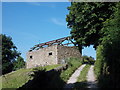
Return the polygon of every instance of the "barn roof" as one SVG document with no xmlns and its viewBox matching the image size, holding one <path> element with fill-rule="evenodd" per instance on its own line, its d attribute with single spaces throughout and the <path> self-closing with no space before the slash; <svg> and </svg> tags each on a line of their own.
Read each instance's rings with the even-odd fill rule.
<svg viewBox="0 0 120 90">
<path fill-rule="evenodd" d="M 43 43 L 38 44 L 31 48 L 29 51 L 41 49 L 40 48 L 48 47 L 53 45 L 57 45 L 55 44 L 59 45 L 63 45 L 76 44 L 71 40 L 73 39 L 69 36 L 67 37 L 66 37 L 54 40 Z M 68 42 L 63 44 L 64 41 L 66 41 Z"/>
</svg>

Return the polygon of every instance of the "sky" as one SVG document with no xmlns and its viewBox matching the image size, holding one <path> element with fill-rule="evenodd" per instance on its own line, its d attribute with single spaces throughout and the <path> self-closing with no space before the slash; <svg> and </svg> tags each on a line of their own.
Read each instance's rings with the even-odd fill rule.
<svg viewBox="0 0 120 90">
<path fill-rule="evenodd" d="M 70 6 L 70 2 L 3 2 L 2 5 L 2 33 L 12 37 L 12 40 L 17 48 L 18 48 L 17 50 L 22 53 L 21 55 L 26 61 L 26 54 L 29 49 L 30 51 L 30 48 L 37 44 L 46 42 L 52 40 L 58 39 L 64 37 L 70 36 L 70 30 L 71 29 L 67 28 L 66 16 L 69 12 L 67 9 L 68 6 Z M 93 49 L 91 45 L 90 47 L 86 48 L 83 49 L 83 55 L 87 55 L 96 58 L 96 53 L 94 49 Z"/>
</svg>

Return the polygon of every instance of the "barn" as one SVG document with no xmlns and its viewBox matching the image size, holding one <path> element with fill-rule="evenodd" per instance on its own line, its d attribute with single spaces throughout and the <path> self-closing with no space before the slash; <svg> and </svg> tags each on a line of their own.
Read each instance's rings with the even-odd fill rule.
<svg viewBox="0 0 120 90">
<path fill-rule="evenodd" d="M 69 57 L 81 58 L 81 55 L 78 49 L 74 46 L 69 46 L 67 45 L 72 43 L 62 44 L 62 41 L 63 43 L 66 39 L 69 43 L 70 39 L 70 37 L 66 37 L 64 38 L 63 38 L 55 40 L 40 44 L 36 45 L 34 46 L 36 47 L 30 48 L 32 49 L 28 51 L 27 54 L 27 62 L 26 66 L 27 68 L 31 68 L 35 67 L 48 65 L 59 64 L 64 64 L 66 59 L 71 58 Z"/>
</svg>

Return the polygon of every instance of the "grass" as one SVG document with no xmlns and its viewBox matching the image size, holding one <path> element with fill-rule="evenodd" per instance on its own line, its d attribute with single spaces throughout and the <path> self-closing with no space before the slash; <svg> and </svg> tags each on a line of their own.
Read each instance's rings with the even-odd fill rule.
<svg viewBox="0 0 120 90">
<path fill-rule="evenodd" d="M 82 65 L 82 63 L 79 59 L 73 58 L 71 58 L 68 62 L 68 68 L 64 71 L 62 72 L 60 76 L 63 81 L 67 82 L 67 81 L 77 68 Z"/>
<path fill-rule="evenodd" d="M 2 89 L 2 77 L 0 77 L 0 90 Z"/>
<path fill-rule="evenodd" d="M 67 81 L 77 68 L 81 65 L 82 65 L 82 63 L 80 59 L 75 58 L 71 58 L 67 60 L 67 62 L 68 68 L 65 70 L 61 71 L 60 75 L 57 77 L 54 76 L 54 80 L 51 81 L 53 87 L 57 88 L 58 90 L 62 90 Z M 58 89 L 59 88 L 61 89 Z"/>
<path fill-rule="evenodd" d="M 2 78 L 2 88 L 18 88 L 25 84 L 27 82 L 33 78 L 31 77 L 30 77 L 29 73 L 32 71 L 34 71 L 34 69 L 20 69 L 14 72 L 9 73 L 0 77 L 0 81 Z M 59 66 L 62 66 L 60 65 L 47 65 L 49 66 L 42 67 L 42 69 L 46 69 L 44 70 L 48 71 L 55 68 Z M 39 68 L 35 68 L 39 70 L 40 69 L 41 69 L 41 67 L 37 67 Z"/>
<path fill-rule="evenodd" d="M 86 80 L 87 82 L 87 77 L 86 77 L 89 69 L 90 67 L 90 65 L 88 63 L 83 69 L 81 72 L 79 77 L 78 78 L 77 82 L 75 84 L 75 88 L 74 86 L 75 89 L 82 88 L 86 88 L 87 85 Z"/>
<path fill-rule="evenodd" d="M 41 70 L 46 69 L 44 70 L 48 71 L 57 67 L 62 66 L 60 65 L 48 65 L 48 66 L 33 68 L 35 69 L 21 69 L 11 73 L 5 75 L 1 77 L 0 78 L 2 78 L 2 84 L 3 82 L 2 88 L 18 88 L 25 84 L 26 83 L 30 80 L 34 79 L 31 77 L 30 76 L 31 71 L 37 70 Z M 67 81 L 77 68 L 82 65 L 82 64 L 81 60 L 74 58 L 72 58 L 67 61 L 68 63 L 68 67 L 67 69 L 62 71 L 59 77 L 60 77 L 60 79 L 56 77 L 54 81 L 50 81 L 53 82 L 53 86 L 57 81 L 57 85 L 59 86 L 56 86 L 61 88 L 64 87 L 65 82 L 67 82 Z"/>
<path fill-rule="evenodd" d="M 55 65 L 48 65 L 43 68 L 47 69 L 45 70 L 48 71 L 57 67 L 62 66 L 61 64 L 57 64 Z"/>
</svg>

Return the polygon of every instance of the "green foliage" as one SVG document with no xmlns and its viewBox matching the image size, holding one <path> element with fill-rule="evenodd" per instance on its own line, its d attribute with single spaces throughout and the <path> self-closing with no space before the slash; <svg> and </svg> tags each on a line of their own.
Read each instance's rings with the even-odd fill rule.
<svg viewBox="0 0 120 90">
<path fill-rule="evenodd" d="M 2 69 L 2 35 L 0 35 L 0 76 L 2 75 L 2 71 L 1 73 Z M 1 84 L 0 83 L 0 85 L 1 85 Z"/>
<path fill-rule="evenodd" d="M 32 69 L 34 70 L 44 70 L 48 71 L 57 67 L 62 66 L 62 64 L 56 64 L 54 65 L 49 65 L 42 67 L 38 67 Z"/>
<path fill-rule="evenodd" d="M 104 36 L 101 40 L 102 42 L 100 46 L 98 48 L 97 55 L 96 68 L 95 72 L 96 72 L 99 79 L 99 80 L 101 87 L 105 87 L 120 88 L 120 82 L 119 84 L 120 78 L 120 68 L 119 70 L 120 62 L 120 56 L 119 54 L 120 50 L 119 46 L 120 48 L 120 3 L 117 3 L 117 5 L 115 9 L 114 18 L 111 18 L 107 20 L 104 24 L 104 26 L 102 30 L 102 32 Z M 97 65 L 100 64 L 99 66 Z"/>
<path fill-rule="evenodd" d="M 99 79 L 99 78 L 102 73 L 103 67 L 105 65 L 103 65 L 105 61 L 105 59 L 103 55 L 103 49 L 104 51 L 103 46 L 104 45 L 99 45 L 97 48 L 97 59 L 95 63 L 95 73 L 97 78 Z"/>
<path fill-rule="evenodd" d="M 25 61 L 24 60 L 20 55 L 15 62 L 14 60 L 13 66 L 14 64 L 14 69 L 12 70 L 17 70 L 21 68 L 25 68 Z"/>
<path fill-rule="evenodd" d="M 87 46 L 94 45 L 95 49 L 99 44 L 99 39 L 103 36 L 100 33 L 103 26 L 103 22 L 105 22 L 107 18 L 108 20 L 110 16 L 111 16 L 114 11 L 113 9 L 115 5 L 115 3 L 107 3 L 101 2 L 103 3 L 93 2 L 91 3 L 87 2 L 79 2 L 81 3 L 72 2 L 70 7 L 68 7 L 69 13 L 66 18 L 67 23 L 68 22 L 67 26 L 70 28 L 71 28 L 71 36 L 73 37 L 80 49 L 83 49 L 79 46 Z"/>
<path fill-rule="evenodd" d="M 89 56 L 91 57 L 85 55 L 83 57 L 82 55 L 83 61 L 83 63 L 94 64 L 95 61 L 93 57 Z"/>
<path fill-rule="evenodd" d="M 69 58 L 71 59 L 67 59 L 68 66 L 67 70 L 63 71 L 60 76 L 61 77 L 63 81 L 67 82 L 67 81 L 69 78 L 77 68 L 81 65 L 82 65 L 82 64 L 81 60 L 80 60 L 76 58 Z"/>
<path fill-rule="evenodd" d="M 13 69 L 13 63 L 15 60 L 20 54 L 17 50 L 17 48 L 12 41 L 12 38 L 8 36 L 2 34 L 1 33 L 0 38 L 2 38 L 2 72 L 3 74 L 11 72 Z"/>
</svg>

